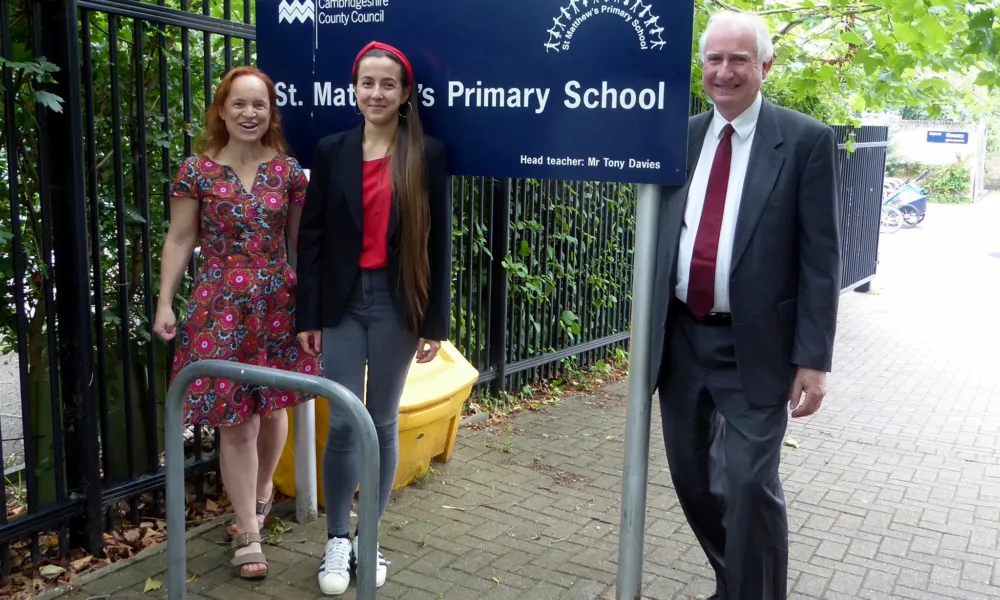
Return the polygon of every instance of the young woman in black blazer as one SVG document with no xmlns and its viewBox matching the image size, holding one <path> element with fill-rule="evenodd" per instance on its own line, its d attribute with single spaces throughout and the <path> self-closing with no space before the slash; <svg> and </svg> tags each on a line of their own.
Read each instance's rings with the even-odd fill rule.
<svg viewBox="0 0 1000 600">
<path fill-rule="evenodd" d="M 450 301 L 452 204 L 447 187 L 447 164 L 443 143 L 422 133 L 412 67 L 398 48 L 372 41 L 357 55 L 352 74 L 358 109 L 365 119 L 357 128 L 325 137 L 318 143 L 299 230 L 296 328 L 302 349 L 310 356 L 322 355 L 325 376 L 343 385 L 365 401 L 378 434 L 380 449 L 380 519 L 388 504 L 398 462 L 398 404 L 411 363 L 431 361 L 450 334 Z M 360 478 L 357 437 L 340 414 L 331 408 L 328 438 L 323 461 L 323 480 L 329 538 L 318 577 L 322 593 L 339 596 L 348 588 L 358 541 L 351 542 L 349 519 L 354 492 Z M 388 564 L 378 552 L 377 585 L 384 584 Z"/>
</svg>

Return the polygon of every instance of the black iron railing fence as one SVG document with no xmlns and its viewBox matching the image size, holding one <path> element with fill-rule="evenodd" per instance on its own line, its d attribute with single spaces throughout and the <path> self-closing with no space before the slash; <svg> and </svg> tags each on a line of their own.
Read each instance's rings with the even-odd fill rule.
<svg viewBox="0 0 1000 600">
<path fill-rule="evenodd" d="M 155 341 L 149 330 L 158 291 L 159 254 L 169 217 L 168 186 L 180 161 L 190 155 L 215 83 L 231 66 L 254 61 L 253 3 L 209 0 L 77 0 L 75 13 L 66 12 L 74 3 L 57 0 L 0 0 L 0 55 L 2 66 L 0 161 L 0 351 L 16 358 L 19 397 L 0 398 L 1 456 L 9 482 L 0 491 L 0 579 L 11 573 L 11 544 L 27 545 L 32 559 L 78 546 L 100 555 L 105 531 L 121 518 L 133 521 L 162 509 L 163 411 L 171 349 Z M 508 180 L 466 177 L 455 179 L 453 342 L 481 372 L 480 383 L 494 391 L 518 390 L 533 381 L 626 352 L 629 326 L 636 187 L 611 183 Z M 845 288 L 863 282 L 874 273 L 879 191 L 886 148 L 869 146 L 844 161 Z M 187 442 L 187 470 L 196 499 L 204 499 L 207 475 L 217 467 L 212 431 L 194 430 Z M 55 549 L 39 542 L 43 534 L 58 539 Z M 691 111 L 700 112 L 705 106 L 694 98 Z"/>
<path fill-rule="evenodd" d="M 151 3 L 123 0 L 38 1 L 0 0 L 0 55 L 3 59 L 3 142 L 0 146 L 0 338 L 0 350 L 17 358 L 20 399 L 0 418 L 4 443 L 0 448 L 8 484 L 0 490 L 0 578 L 11 573 L 10 543 L 27 539 L 32 563 L 51 550 L 39 542 L 39 534 L 55 535 L 60 550 L 75 546 L 100 554 L 105 529 L 122 516 L 137 522 L 142 514 L 157 512 L 164 481 L 162 470 L 162 404 L 166 389 L 170 349 L 152 340 L 150 325 L 158 291 L 159 255 L 169 218 L 168 185 L 180 161 L 190 154 L 217 79 L 233 65 L 251 62 L 253 45 L 252 3 L 174 0 Z M 189 467 L 197 497 L 204 498 L 203 474 L 216 468 L 211 433 L 195 430 L 189 444 Z"/>
</svg>

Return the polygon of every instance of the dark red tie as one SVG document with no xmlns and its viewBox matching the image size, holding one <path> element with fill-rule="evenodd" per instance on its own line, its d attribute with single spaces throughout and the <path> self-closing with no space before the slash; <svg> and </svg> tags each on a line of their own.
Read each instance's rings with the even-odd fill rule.
<svg viewBox="0 0 1000 600">
<path fill-rule="evenodd" d="M 687 304 L 696 317 L 703 317 L 711 311 L 715 303 L 715 288 L 716 260 L 729 180 L 732 151 L 731 137 L 734 131 L 732 125 L 727 124 L 723 130 L 723 136 L 718 145 L 711 168 L 703 208 L 695 241 L 689 275 Z"/>
</svg>

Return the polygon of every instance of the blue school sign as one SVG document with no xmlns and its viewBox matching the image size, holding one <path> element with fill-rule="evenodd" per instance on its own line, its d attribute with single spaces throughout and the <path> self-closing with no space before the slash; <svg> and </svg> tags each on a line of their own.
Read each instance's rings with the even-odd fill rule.
<svg viewBox="0 0 1000 600">
<path fill-rule="evenodd" d="M 349 73 L 358 50 L 375 39 L 399 47 L 412 62 L 419 88 L 416 94 L 426 132 L 447 143 L 453 174 L 502 177 L 610 181 L 680 185 L 685 179 L 694 0 L 257 0 L 257 63 L 277 84 L 283 124 L 293 152 L 308 169 L 315 143 L 323 136 L 360 124 Z"/>
</svg>

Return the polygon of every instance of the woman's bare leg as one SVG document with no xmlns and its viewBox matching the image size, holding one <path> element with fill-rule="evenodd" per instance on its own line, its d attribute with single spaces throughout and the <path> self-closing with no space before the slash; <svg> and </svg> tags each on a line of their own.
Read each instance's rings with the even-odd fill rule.
<svg viewBox="0 0 1000 600">
<path fill-rule="evenodd" d="M 260 427 L 260 419 L 255 415 L 239 425 L 220 427 L 220 466 L 225 487 L 235 513 L 237 533 L 258 533 L 260 529 L 259 523 L 255 515 L 256 487 L 258 476 L 258 467 L 257 444 Z M 243 571 L 249 575 L 266 571 L 266 565 L 258 563 L 243 566 Z M 260 544 L 255 543 L 235 551 L 236 556 L 261 551 Z"/>
<path fill-rule="evenodd" d="M 273 476 L 285 446 L 288 434 L 287 415 L 287 410 L 283 409 L 274 413 L 270 417 L 259 419 L 259 429 L 256 448 L 258 464 L 255 505 L 257 500 L 269 500 L 273 491 Z M 257 514 L 257 518 L 260 528 L 264 525 L 264 518 Z M 235 534 L 237 530 L 235 522 L 230 525 L 230 532 Z"/>
<path fill-rule="evenodd" d="M 270 498 L 273 490 L 273 476 L 285 446 L 288 435 L 288 409 L 282 409 L 265 418 L 260 420 L 260 428 L 257 440 L 258 472 L 256 487 L 257 499 L 266 500 Z"/>
</svg>

